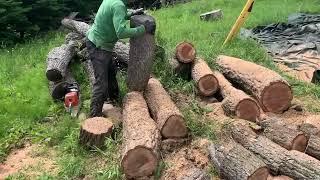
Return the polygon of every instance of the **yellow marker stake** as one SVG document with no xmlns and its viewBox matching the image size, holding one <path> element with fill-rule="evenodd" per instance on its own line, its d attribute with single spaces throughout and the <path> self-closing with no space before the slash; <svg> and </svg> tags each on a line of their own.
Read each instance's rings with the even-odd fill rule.
<svg viewBox="0 0 320 180">
<path fill-rule="evenodd" d="M 235 36 L 239 31 L 239 30 L 244 23 L 245 21 L 248 17 L 253 7 L 254 1 L 256 0 L 248 0 L 242 11 L 237 20 L 233 26 L 226 39 L 223 45 L 224 45 L 229 42 L 229 41 L 235 37 Z"/>
</svg>

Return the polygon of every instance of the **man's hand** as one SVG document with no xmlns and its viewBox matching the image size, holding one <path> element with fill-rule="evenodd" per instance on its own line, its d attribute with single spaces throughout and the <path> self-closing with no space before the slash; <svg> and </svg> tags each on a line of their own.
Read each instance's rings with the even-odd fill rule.
<svg viewBox="0 0 320 180">
<path fill-rule="evenodd" d="M 137 15 L 141 15 L 145 13 L 143 8 L 139 8 L 141 9 L 132 10 L 131 16 Z"/>
</svg>

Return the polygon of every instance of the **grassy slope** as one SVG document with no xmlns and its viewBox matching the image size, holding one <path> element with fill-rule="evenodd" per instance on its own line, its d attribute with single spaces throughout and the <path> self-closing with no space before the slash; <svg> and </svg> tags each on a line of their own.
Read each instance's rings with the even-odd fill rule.
<svg viewBox="0 0 320 180">
<path fill-rule="evenodd" d="M 0 51 L 0 142 L 0 159 L 4 157 L 10 148 L 19 145 L 20 137 L 26 137 L 32 141 L 44 143 L 48 147 L 56 149 L 60 153 L 58 158 L 59 174 L 50 174 L 50 172 L 44 172 L 43 179 L 55 177 L 67 179 L 90 175 L 99 179 L 119 179 L 121 175 L 117 162 L 120 140 L 119 136 L 114 140 L 108 139 L 107 144 L 108 149 L 103 151 L 99 150 L 89 152 L 79 147 L 77 143 L 77 138 L 79 127 L 79 121 L 71 119 L 65 114 L 62 106 L 52 102 L 48 94 L 47 85 L 44 74 L 45 64 L 45 57 L 49 50 L 63 42 L 63 33 L 53 33 L 45 37 L 7 51 Z M 220 47 L 227 34 L 242 8 L 246 0 L 224 0 L 206 1 L 202 0 L 157 11 L 152 13 L 156 17 L 158 25 L 157 42 L 165 48 L 169 57 L 176 44 L 181 41 L 186 40 L 193 42 L 197 48 L 199 55 L 203 57 L 214 67 L 214 58 L 219 54 L 231 55 L 259 63 L 273 69 L 277 70 L 268 56 L 255 42 L 237 39 L 225 48 Z M 252 14 L 247 22 L 246 28 L 278 21 L 285 21 L 287 15 L 293 12 L 320 12 L 319 0 L 285 0 L 281 1 L 275 0 L 257 0 Z M 170 92 L 182 92 L 194 95 L 193 82 L 186 82 L 173 75 L 166 60 L 157 59 L 154 68 L 154 72 Z M 193 135 L 214 138 L 214 133 L 210 130 L 214 126 L 198 120 L 204 110 L 198 107 L 196 103 L 191 103 L 190 107 L 183 110 Z M 315 97 L 319 94 L 320 88 L 314 85 L 309 85 L 290 79 L 291 84 L 293 84 L 296 95 Z M 203 22 L 199 20 L 199 14 L 217 8 L 224 9 L 224 19 L 216 22 Z M 87 84 L 80 67 L 73 67 L 78 70 L 77 79 L 82 85 L 85 100 L 89 97 Z M 122 95 L 125 94 L 124 78 L 120 75 Z M 88 110 L 88 103 L 84 102 L 84 110 Z M 43 118 L 49 116 L 53 118 Z M 90 162 L 90 166 L 85 165 Z M 19 176 L 23 178 L 24 174 Z"/>
</svg>

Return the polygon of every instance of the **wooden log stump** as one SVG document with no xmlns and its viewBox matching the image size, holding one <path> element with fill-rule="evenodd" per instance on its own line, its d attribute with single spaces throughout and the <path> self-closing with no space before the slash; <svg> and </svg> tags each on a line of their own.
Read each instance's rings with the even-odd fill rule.
<svg viewBox="0 0 320 180">
<path fill-rule="evenodd" d="M 230 80 L 237 85 L 247 92 L 255 97 L 259 102 L 264 111 L 276 113 L 281 113 L 285 110 L 288 109 L 293 98 L 293 94 L 290 86 L 280 75 L 275 72 L 271 70 L 251 62 L 245 61 L 237 58 L 220 55 L 217 60 L 217 63 L 220 67 L 221 72 L 223 73 L 226 78 Z"/>
<path fill-rule="evenodd" d="M 49 81 L 49 90 L 51 97 L 55 100 L 63 100 L 65 95 L 68 93 L 68 87 L 72 85 L 74 85 L 78 86 L 77 83 L 72 74 L 69 70 L 67 70 L 66 75 L 66 76 L 63 80 L 59 82 L 55 82 Z M 79 87 L 78 88 L 79 90 Z"/>
<path fill-rule="evenodd" d="M 191 79 L 191 74 L 192 64 L 190 63 L 183 63 L 179 62 L 176 58 L 171 58 L 169 61 L 169 63 L 171 66 L 174 73 L 181 76 L 183 78 L 188 80 Z"/>
<path fill-rule="evenodd" d="M 128 68 L 127 85 L 130 91 L 143 91 L 147 85 L 150 75 L 154 58 L 155 52 L 155 43 L 154 32 L 152 33 L 147 33 L 142 36 L 133 38 L 130 39 L 130 48 L 129 55 L 130 59 L 128 64 Z M 150 16 L 146 15 L 135 16 L 131 17 L 130 23 L 131 27 L 136 27 L 141 25 L 150 26 L 156 26 L 154 18 Z"/>
<path fill-rule="evenodd" d="M 194 81 L 195 81 L 201 95 L 206 96 L 210 96 L 217 92 L 219 88 L 219 84 L 218 80 L 214 75 L 212 71 L 205 61 L 201 59 L 197 59 L 194 63 L 192 67 L 192 77 Z"/>
<path fill-rule="evenodd" d="M 122 157 L 121 166 L 125 175 L 128 179 L 133 178 L 137 178 L 141 177 L 150 176 L 155 172 L 158 162 L 158 152 L 160 136 L 159 132 L 153 119 L 149 115 L 149 111 L 146 103 L 141 93 L 137 92 L 132 92 L 127 94 L 124 100 L 123 117 L 123 140 Z"/>
<path fill-rule="evenodd" d="M 75 42 L 71 42 L 68 44 L 64 44 L 51 50 L 48 55 L 47 58 L 47 63 L 46 76 L 49 81 L 51 81 L 55 82 L 63 80 L 63 79 L 66 75 L 68 65 L 71 60 L 76 54 L 76 44 Z"/>
<path fill-rule="evenodd" d="M 193 63 L 195 61 L 196 57 L 196 50 L 192 44 L 188 42 L 180 42 L 176 47 L 176 51 L 175 56 L 176 54 L 176 59 L 181 63 L 185 63 L 185 64 L 189 63 Z"/>
<path fill-rule="evenodd" d="M 273 142 L 265 137 L 256 135 L 245 122 L 239 120 L 230 124 L 228 128 L 232 135 L 233 139 L 247 149 L 254 153 L 258 157 L 271 169 L 274 174 L 281 174 L 292 177 L 294 179 L 320 179 L 320 162 L 314 158 L 298 151 L 294 150 L 289 151 Z"/>
<path fill-rule="evenodd" d="M 150 78 L 146 89 L 145 94 L 146 100 L 152 116 L 155 121 L 156 121 L 158 129 L 160 130 L 162 137 L 166 139 L 169 138 L 182 138 L 186 136 L 188 131 L 187 130 L 183 116 L 161 84 L 158 80 L 154 78 Z"/>
<path fill-rule="evenodd" d="M 214 71 L 214 75 L 218 80 L 220 87 L 220 93 L 224 99 L 222 102 L 222 106 L 226 115 L 231 116 L 235 116 L 241 119 L 249 120 L 250 121 L 255 122 L 259 119 L 260 115 L 260 110 L 259 106 L 255 100 L 242 91 L 235 88 L 232 85 L 220 72 Z"/>
<path fill-rule="evenodd" d="M 230 142 L 223 144 L 219 144 L 211 145 L 208 149 L 210 158 L 219 174 L 221 179 L 236 180 L 240 179 L 251 180 L 267 180 L 269 175 L 269 171 L 265 163 L 257 157 L 254 154 L 235 142 L 230 141 Z"/>
<path fill-rule="evenodd" d="M 296 150 L 301 152 L 305 152 L 307 146 L 308 140 L 306 135 L 301 131 L 289 127 L 284 123 L 282 123 L 280 119 L 275 118 L 271 118 L 269 119 L 261 122 L 261 126 L 263 130 L 263 135 L 265 136 L 274 142 L 287 149 L 288 150 Z"/>
<path fill-rule="evenodd" d="M 113 125 L 111 121 L 105 118 L 99 117 L 93 117 L 95 118 L 91 118 L 84 121 L 81 126 L 80 133 L 79 141 L 81 145 L 89 147 L 96 147 L 100 148 L 103 147 L 104 143 L 106 137 L 111 135 L 112 131 Z"/>
</svg>

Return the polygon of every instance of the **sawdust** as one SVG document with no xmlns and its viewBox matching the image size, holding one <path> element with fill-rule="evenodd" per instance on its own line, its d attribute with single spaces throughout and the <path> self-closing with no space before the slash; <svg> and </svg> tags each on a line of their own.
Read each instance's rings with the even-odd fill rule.
<svg viewBox="0 0 320 180">
<path fill-rule="evenodd" d="M 44 152 L 38 151 L 43 147 L 40 145 L 34 145 L 26 144 L 23 148 L 14 150 L 14 151 L 9 155 L 4 163 L 0 164 L 0 179 L 5 179 L 7 176 L 12 175 L 19 172 L 25 174 L 31 179 L 35 178 L 35 177 L 40 175 L 44 172 L 50 172 L 50 174 L 54 174 L 56 173 L 58 168 L 56 163 L 55 162 L 52 158 L 55 154 L 54 150 L 49 150 Z"/>
</svg>

